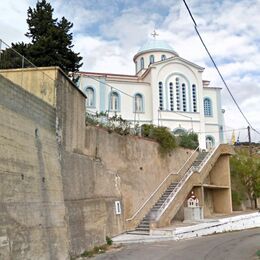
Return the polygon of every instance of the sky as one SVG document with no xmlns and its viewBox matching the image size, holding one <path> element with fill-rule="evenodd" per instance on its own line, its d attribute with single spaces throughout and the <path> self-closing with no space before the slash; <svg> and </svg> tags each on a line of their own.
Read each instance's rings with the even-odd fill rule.
<svg viewBox="0 0 260 260">
<path fill-rule="evenodd" d="M 73 35 L 74 51 L 79 52 L 83 58 L 84 64 L 80 71 L 87 71 L 134 74 L 134 68 L 133 57 L 143 43 L 149 39 L 154 29 L 159 33 L 158 39 L 167 41 L 180 56 L 205 68 L 202 79 L 211 81 L 211 86 L 222 87 L 222 105 L 225 110 L 226 129 L 230 130 L 248 127 L 246 123 L 231 99 L 212 64 L 196 33 L 192 22 L 182 0 L 53 0 L 49 0 L 54 9 L 54 16 L 58 18 L 64 16 L 75 25 L 72 29 Z M 198 29 L 225 79 L 230 89 L 244 113 L 254 128 L 260 132 L 260 0 L 186 0 L 192 12 L 197 23 Z M 9 0 L 0 2 L 1 15 L 0 20 L 0 38 L 7 43 L 29 41 L 24 35 L 28 29 L 26 21 L 28 6 L 35 7 L 36 0 Z M 240 140 L 246 140 L 247 130 L 235 130 L 236 136 L 240 135 Z M 260 135 L 252 132 L 253 141 L 260 142 Z M 233 132 L 227 132 L 229 136 Z"/>
</svg>

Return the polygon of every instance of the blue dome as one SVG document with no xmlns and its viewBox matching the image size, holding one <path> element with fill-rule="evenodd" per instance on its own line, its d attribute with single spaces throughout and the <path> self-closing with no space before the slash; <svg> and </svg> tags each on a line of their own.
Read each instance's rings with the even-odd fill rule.
<svg viewBox="0 0 260 260">
<path fill-rule="evenodd" d="M 162 40 L 151 39 L 148 41 L 139 49 L 138 54 L 141 53 L 148 51 L 156 50 L 167 51 L 174 52 L 172 53 L 177 54 L 170 45 L 166 42 Z"/>
</svg>

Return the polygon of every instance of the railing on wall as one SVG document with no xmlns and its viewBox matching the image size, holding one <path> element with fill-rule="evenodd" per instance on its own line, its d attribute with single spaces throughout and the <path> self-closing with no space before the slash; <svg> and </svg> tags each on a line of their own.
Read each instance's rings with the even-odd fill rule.
<svg viewBox="0 0 260 260">
<path fill-rule="evenodd" d="M 155 217 L 156 221 L 160 220 L 159 219 L 168 207 L 170 203 L 171 203 L 182 188 L 184 185 L 194 172 L 196 172 L 200 173 L 203 168 L 214 154 L 217 149 L 218 149 L 219 145 L 209 150 L 207 154 L 198 166 L 191 166 L 190 168 L 184 175 L 176 186 L 165 201 L 161 206 L 157 212 Z"/>
<path fill-rule="evenodd" d="M 27 91 L 37 96 L 51 105 L 54 106 L 56 105 L 56 90 L 57 86 L 64 83 L 58 81 L 56 77 L 46 72 L 49 69 L 38 67 L 25 57 L 18 52 L 12 47 L 10 46 L 1 39 L 0 40 L 0 75 L 6 78 L 16 84 L 20 86 Z M 32 74 L 32 70 L 33 72 L 33 77 Z"/>
<path fill-rule="evenodd" d="M 190 164 L 191 159 L 192 159 L 199 149 L 199 146 L 198 146 L 189 157 L 185 162 L 181 168 L 175 173 L 176 172 L 170 172 L 166 177 L 159 185 L 154 191 L 141 206 L 130 218 L 126 219 L 127 222 L 132 221 L 151 200 L 164 184 L 172 175 L 177 175 L 184 171 L 185 171 L 186 166 L 188 168 Z"/>
</svg>

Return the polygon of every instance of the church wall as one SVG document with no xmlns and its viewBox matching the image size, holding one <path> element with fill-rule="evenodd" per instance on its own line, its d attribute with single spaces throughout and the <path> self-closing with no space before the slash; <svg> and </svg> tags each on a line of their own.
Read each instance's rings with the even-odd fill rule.
<svg viewBox="0 0 260 260">
<path fill-rule="evenodd" d="M 156 125 L 160 125 L 165 126 L 173 130 L 179 127 L 188 130 L 192 129 L 199 134 L 199 142 L 202 149 L 206 149 L 206 136 L 211 134 L 214 138 L 216 143 L 223 142 L 224 138 L 223 133 L 209 133 L 212 132 L 219 132 L 220 126 L 224 124 L 221 110 L 220 89 L 211 88 L 204 88 L 202 82 L 202 73 L 201 69 L 178 57 L 159 63 L 150 65 L 149 72 L 147 76 L 143 79 L 143 84 L 131 82 L 132 79 L 127 81 L 120 78 L 106 81 L 104 81 L 110 85 L 132 96 L 137 93 L 143 94 L 144 98 L 145 112 L 136 114 L 133 112 L 134 102 L 130 102 L 131 98 L 121 93 L 120 98 L 121 108 L 118 113 L 125 119 L 132 121 L 136 120 L 140 123 L 152 123 Z M 188 86 L 186 91 L 187 101 L 187 112 L 176 111 L 176 99 L 174 103 L 175 110 L 171 113 L 170 108 L 170 103 L 168 89 L 169 82 L 174 82 L 174 76 L 183 77 Z M 102 110 L 102 106 L 108 109 L 108 100 L 111 89 L 103 83 L 103 86 L 96 86 L 96 109 L 86 108 L 93 112 Z M 207 96 L 212 100 L 213 110 L 213 117 L 204 117 L 204 106 L 203 99 Z M 159 104 L 159 97 L 158 82 L 163 82 L 163 101 L 164 99 L 163 111 L 158 112 Z M 192 84 L 196 84 L 197 107 L 197 111 L 193 113 Z M 165 52 L 158 52 L 154 51 L 145 53 L 137 57 L 137 61 L 142 55 L 149 59 L 150 55 L 154 54 L 156 59 L 160 57 Z M 83 75 L 80 80 L 85 83 L 81 85 L 81 90 L 83 85 L 88 85 L 87 81 L 91 82 L 91 79 L 86 80 Z M 98 102 L 103 98 L 103 105 Z M 174 88 L 174 95 L 176 98 L 176 92 Z M 93 85 L 97 84 L 92 79 Z M 103 92 L 100 92 L 103 87 Z M 111 112 L 111 115 L 115 114 Z M 179 116 L 175 112 L 180 114 Z"/>
<path fill-rule="evenodd" d="M 124 119 L 130 120 L 134 120 L 135 116 L 134 109 L 134 98 L 135 94 L 139 93 L 143 96 L 144 112 L 142 113 L 137 113 L 137 117 L 140 118 L 140 121 L 147 122 L 151 122 L 152 113 L 151 112 L 152 102 L 151 104 L 152 99 L 151 94 L 151 86 L 147 84 L 140 84 L 115 82 L 109 81 L 109 85 L 115 86 L 115 87 L 123 92 L 124 92 L 131 96 L 128 96 L 119 92 L 120 96 L 120 101 L 121 105 L 120 109 L 120 113 Z"/>
<path fill-rule="evenodd" d="M 95 89 L 95 107 L 86 107 L 87 111 L 94 113 L 96 112 L 107 111 L 109 110 L 109 95 L 111 91 L 111 87 L 110 86 L 114 87 L 113 91 L 117 91 L 120 96 L 120 111 L 117 112 L 117 114 L 122 116 L 125 120 L 134 121 L 135 117 L 137 121 L 144 123 L 150 123 L 152 115 L 151 112 L 152 100 L 151 95 L 151 88 L 149 84 L 135 83 L 128 82 L 117 80 L 119 81 L 112 81 L 104 80 L 104 84 L 103 84 L 92 79 L 84 77 L 81 77 L 80 89 L 85 93 L 85 89 L 88 85 Z M 143 96 L 144 106 L 144 112 L 134 114 L 134 95 L 139 93 Z M 111 116 L 114 112 L 110 111 Z"/>
<path fill-rule="evenodd" d="M 191 88 L 192 84 L 196 84 L 197 90 L 197 113 L 189 112 L 178 112 L 180 116 L 173 112 L 161 112 L 160 116 L 165 119 L 162 124 L 167 126 L 171 129 L 174 129 L 180 125 L 187 130 L 191 128 L 191 117 L 193 121 L 193 127 L 194 131 L 199 133 L 199 140 L 201 148 L 205 148 L 205 132 L 203 100 L 202 87 L 202 73 L 195 68 L 190 65 L 184 63 L 183 61 L 174 60 L 167 63 L 158 65 L 157 65 L 155 70 L 152 71 L 153 77 L 153 83 L 152 83 L 154 95 L 153 96 L 153 101 L 154 107 L 159 107 L 158 81 L 162 81 L 164 86 L 164 109 L 169 109 L 166 94 L 167 86 L 172 79 L 171 76 L 177 75 L 182 76 L 188 81 L 190 86 L 189 93 L 191 93 L 187 95 L 190 105 L 188 107 L 188 111 L 192 109 Z M 154 122 L 158 122 L 158 109 L 154 108 L 153 113 L 153 118 Z M 176 104 L 173 105 L 176 106 Z"/>
<path fill-rule="evenodd" d="M 206 134 L 205 132 L 206 137 L 208 136 L 212 136 L 214 138 L 215 144 L 216 145 L 220 144 L 221 142 L 220 138 L 219 137 L 219 125 L 211 124 L 213 125 L 209 124 L 206 124 L 205 126 L 205 130 Z"/>
<path fill-rule="evenodd" d="M 216 89 L 212 88 L 213 89 L 208 88 L 204 88 L 203 91 L 203 98 L 207 98 L 206 97 L 210 98 L 210 99 L 212 103 L 212 115 L 213 116 L 205 117 L 205 123 L 217 124 L 219 123 L 218 116 L 221 109 L 221 108 L 218 107 L 217 96 L 217 92 L 221 90 L 220 89 Z"/>
<path fill-rule="evenodd" d="M 95 95 L 95 105 L 93 108 L 89 107 L 87 109 L 91 112 L 96 113 L 97 109 L 98 111 L 102 110 L 101 107 L 101 96 L 102 89 L 101 91 L 102 85 L 102 83 L 97 81 L 102 81 L 102 78 L 98 77 L 97 80 L 91 79 L 93 78 L 89 78 L 82 76 L 80 78 L 79 87 L 82 92 L 86 94 L 86 89 L 87 87 L 91 87 L 94 89 Z M 104 108 L 106 105 L 107 104 L 103 104 Z M 102 93 L 104 95 L 106 95 L 106 91 L 105 93 Z M 102 98 L 103 100 L 103 97 Z"/>
<path fill-rule="evenodd" d="M 137 71 L 138 73 L 141 68 L 141 58 L 145 59 L 144 60 L 144 68 L 148 68 L 150 65 L 150 56 L 153 55 L 154 55 L 154 62 L 162 61 L 161 60 L 161 56 L 164 55 L 166 56 L 166 60 L 167 59 L 174 56 L 171 52 L 163 51 L 151 51 L 153 52 L 149 52 L 145 53 L 139 55 L 141 56 L 136 57 L 135 62 L 137 62 Z"/>
<path fill-rule="evenodd" d="M 210 98 L 210 99 L 212 103 L 212 116 L 205 116 L 205 128 L 206 136 L 211 136 L 215 139 L 215 143 L 216 145 L 223 142 L 224 141 L 222 137 L 221 138 L 220 127 L 223 123 L 222 121 L 221 102 L 220 89 L 211 88 L 204 88 L 203 91 L 203 95 L 204 99 L 206 97 Z"/>
</svg>

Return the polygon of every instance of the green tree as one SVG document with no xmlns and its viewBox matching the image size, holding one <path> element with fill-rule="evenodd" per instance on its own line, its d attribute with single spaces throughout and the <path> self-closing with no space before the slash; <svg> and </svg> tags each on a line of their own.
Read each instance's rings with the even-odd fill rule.
<svg viewBox="0 0 260 260">
<path fill-rule="evenodd" d="M 63 16 L 59 22 L 57 18 L 53 18 L 53 9 L 50 3 L 47 3 L 46 0 L 41 0 L 36 3 L 36 7 L 34 8 L 29 7 L 27 14 L 28 31 L 25 35 L 32 40 L 30 44 L 20 43 L 12 44 L 12 47 L 37 66 L 58 66 L 67 73 L 70 71 L 78 71 L 82 64 L 81 62 L 82 58 L 78 53 L 73 52 L 73 43 L 72 45 L 73 36 L 70 31 L 74 25 Z M 15 62 L 12 67 L 18 67 L 21 62 Z"/>
<path fill-rule="evenodd" d="M 231 168 L 231 174 L 233 190 L 233 197 L 242 199 L 244 194 L 250 199 L 252 208 L 256 208 L 258 207 L 257 203 L 257 199 L 260 195 L 260 159 L 258 158 L 250 157 L 246 151 L 241 150 L 236 152 L 238 153 L 231 158 L 230 162 Z"/>
</svg>

